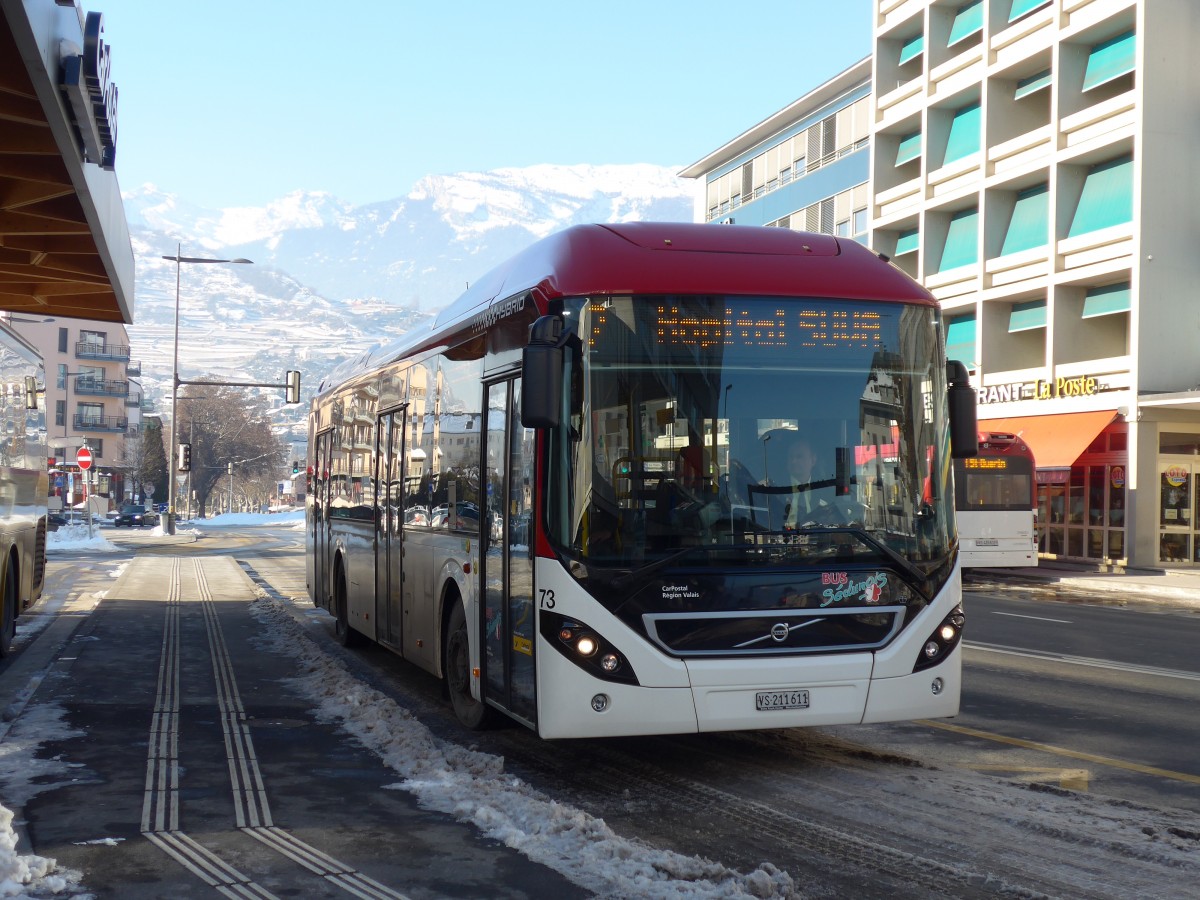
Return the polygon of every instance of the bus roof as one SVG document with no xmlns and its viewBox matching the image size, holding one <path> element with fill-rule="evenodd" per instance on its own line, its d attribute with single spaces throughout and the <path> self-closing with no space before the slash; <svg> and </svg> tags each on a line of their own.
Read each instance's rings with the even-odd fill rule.
<svg viewBox="0 0 1200 900">
<path fill-rule="evenodd" d="M 854 240 L 775 227 L 647 222 L 577 225 L 542 238 L 483 275 L 437 316 L 429 331 L 416 331 L 337 368 L 322 382 L 322 387 L 342 381 L 348 374 L 442 343 L 493 304 L 531 290 L 543 313 L 548 302 L 561 297 L 654 294 L 817 297 L 908 302 L 937 307 L 934 297 L 909 276 Z"/>
<path fill-rule="evenodd" d="M 937 304 L 924 288 L 859 243 L 826 235 L 768 227 L 682 223 L 639 222 L 574 226 L 537 241 L 485 275 L 439 315 L 434 330 L 454 325 L 492 303 L 532 289 L 541 302 L 559 297 L 649 294 L 796 296 L 887 300 Z M 745 265 L 731 265 L 733 255 L 745 257 Z"/>
</svg>

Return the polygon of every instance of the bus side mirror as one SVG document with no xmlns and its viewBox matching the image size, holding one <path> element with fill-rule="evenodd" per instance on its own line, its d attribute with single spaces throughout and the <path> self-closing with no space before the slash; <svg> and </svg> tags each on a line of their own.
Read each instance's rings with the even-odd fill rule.
<svg viewBox="0 0 1200 900">
<path fill-rule="evenodd" d="M 959 360 L 948 360 L 946 366 L 948 385 L 948 405 L 950 421 L 951 457 L 955 459 L 973 457 L 978 454 L 978 442 L 976 393 L 970 385 L 966 366 Z"/>
<path fill-rule="evenodd" d="M 528 343 L 523 352 L 523 372 L 521 394 L 521 422 L 525 428 L 557 428 L 561 422 L 563 386 L 563 320 L 556 316 L 542 316 L 530 326 Z"/>
</svg>

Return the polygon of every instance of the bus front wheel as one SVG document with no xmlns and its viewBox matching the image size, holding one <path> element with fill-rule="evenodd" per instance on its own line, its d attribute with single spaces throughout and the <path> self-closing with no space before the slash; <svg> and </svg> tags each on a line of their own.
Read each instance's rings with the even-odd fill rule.
<svg viewBox="0 0 1200 900">
<path fill-rule="evenodd" d="M 470 730 L 482 730 L 491 726 L 495 718 L 494 712 L 483 702 L 474 698 L 471 692 L 471 674 L 468 630 L 462 599 L 455 599 L 448 622 L 445 643 L 444 670 L 447 688 L 453 709 L 460 723 Z"/>
<path fill-rule="evenodd" d="M 0 617 L 0 659 L 10 655 L 12 643 L 15 637 L 18 595 L 14 566 L 10 563 L 4 566 L 2 591 L 0 591 L 0 603 L 3 607 Z"/>
<path fill-rule="evenodd" d="M 351 648 L 365 645 L 365 637 L 359 632 L 350 627 L 348 619 L 348 595 L 344 573 L 339 565 L 334 582 L 334 604 L 336 612 L 335 621 L 335 635 L 338 642 L 342 647 Z"/>
</svg>

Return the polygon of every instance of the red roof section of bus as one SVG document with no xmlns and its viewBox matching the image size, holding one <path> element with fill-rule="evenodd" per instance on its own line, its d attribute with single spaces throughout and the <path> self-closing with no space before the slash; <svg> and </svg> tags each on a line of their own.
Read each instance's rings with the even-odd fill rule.
<svg viewBox="0 0 1200 900">
<path fill-rule="evenodd" d="M 641 222 L 574 226 L 539 240 L 481 278 L 438 318 L 438 330 L 495 301 L 533 289 L 541 302 L 558 297 L 648 294 L 799 296 L 915 302 L 936 305 L 932 296 L 908 276 L 856 242 L 826 235 L 763 227 Z M 731 256 L 740 257 L 737 265 L 731 265 Z"/>
</svg>

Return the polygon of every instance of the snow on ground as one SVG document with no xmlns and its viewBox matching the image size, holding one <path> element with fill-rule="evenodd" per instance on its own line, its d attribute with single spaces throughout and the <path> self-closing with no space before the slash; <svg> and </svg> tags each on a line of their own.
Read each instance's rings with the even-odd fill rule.
<svg viewBox="0 0 1200 900">
<path fill-rule="evenodd" d="M 656 849 L 618 835 L 601 819 L 547 797 L 513 775 L 505 774 L 503 759 L 440 740 L 395 701 L 356 680 L 341 663 L 325 654 L 306 634 L 283 602 L 261 599 L 251 610 L 267 629 L 266 641 L 273 651 L 297 657 L 301 672 L 292 685 L 313 704 L 314 714 L 323 721 L 335 722 L 375 752 L 401 778 L 393 787 L 411 792 L 429 809 L 449 814 L 579 883 L 609 896 L 667 896 L 682 898 L 776 897 L 795 891 L 791 877 L 768 863 L 746 875 L 712 861 Z M 58 870 L 54 860 L 16 854 L 10 812 L 0 806 L 0 896 L 40 896 L 78 889 L 79 873 Z M 25 722 L 19 739 L 0 741 L 0 765 L 7 770 L 30 763 L 40 744 L 60 737 L 63 724 L 52 708 L 45 708 L 42 721 Z M 266 515 L 228 514 L 181 524 L 176 534 L 228 527 L 281 526 L 303 530 L 304 511 Z M 129 552 L 106 539 L 113 529 L 94 529 L 89 539 L 86 526 L 71 526 L 50 534 L 49 551 Z M 9 786 L 23 803 L 37 787 L 26 782 Z M 23 760 L 4 760 L 3 753 L 22 755 Z"/>
<path fill-rule="evenodd" d="M 503 757 L 471 750 L 437 738 L 406 710 L 375 689 L 362 683 L 308 638 L 283 601 L 259 599 L 251 612 L 267 626 L 269 650 L 295 658 L 301 672 L 291 683 L 313 705 L 319 721 L 336 723 L 375 753 L 402 779 L 391 788 L 412 792 L 425 807 L 475 825 L 485 835 L 503 843 L 602 896 L 629 897 L 719 898 L 792 896 L 795 886 L 791 876 L 768 863 L 746 876 L 717 862 L 661 850 L 618 835 L 601 819 L 545 796 L 516 776 L 505 773 Z"/>
</svg>

